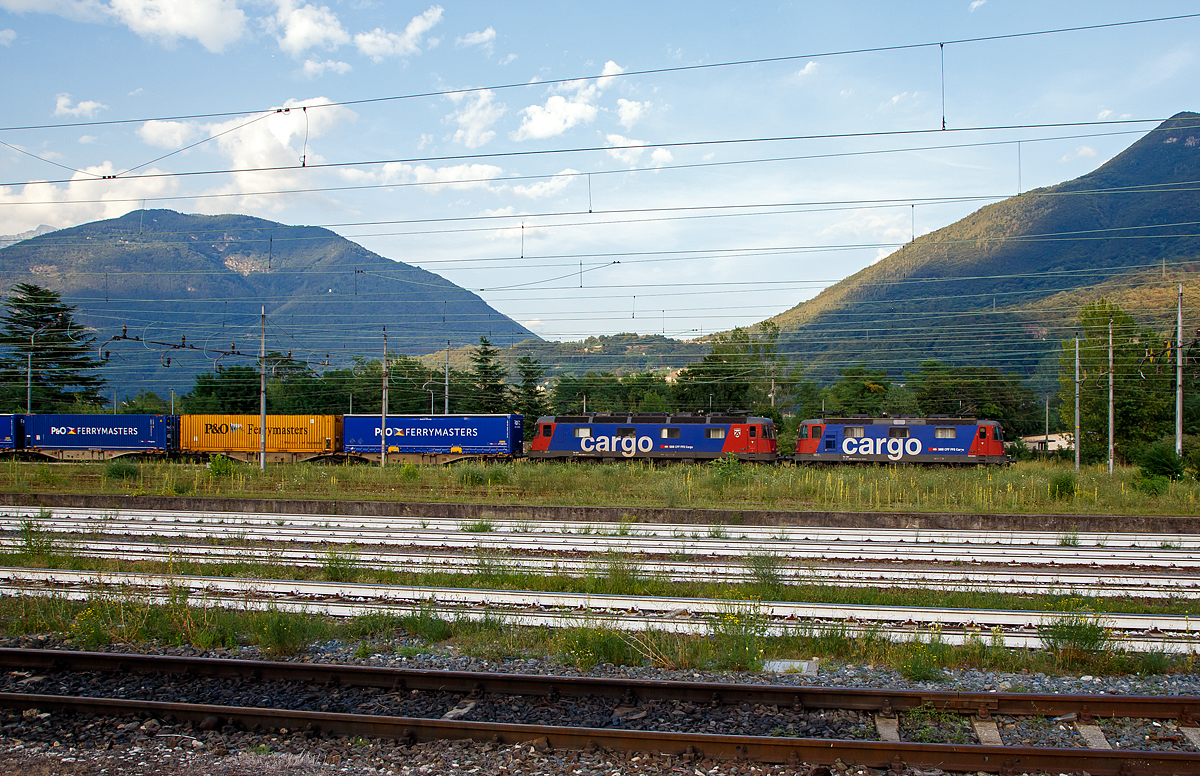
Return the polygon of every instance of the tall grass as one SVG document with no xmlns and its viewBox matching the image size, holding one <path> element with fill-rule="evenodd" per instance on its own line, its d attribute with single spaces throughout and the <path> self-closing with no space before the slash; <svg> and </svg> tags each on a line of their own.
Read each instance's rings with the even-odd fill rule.
<svg viewBox="0 0 1200 776">
<path fill-rule="evenodd" d="M 198 496 L 279 497 L 329 499 L 444 501 L 486 503 L 759 509 L 907 510 L 927 511 L 1193 514 L 1200 504 L 1200 484 L 1196 480 L 1168 481 L 1154 499 L 1146 499 L 1137 470 L 1122 467 L 1110 478 L 1104 466 L 1086 467 L 1076 479 L 1065 465 L 1038 461 L 1022 462 L 1006 468 L 923 469 L 897 466 L 830 467 L 760 466 L 727 462 L 659 467 L 636 461 L 601 466 L 529 461 L 437 467 L 281 464 L 266 469 L 215 460 L 211 466 L 160 462 L 139 464 L 136 485 L 139 492 L 167 495 L 184 492 Z M 0 492 L 37 492 L 126 493 L 132 481 L 104 476 L 105 463 L 53 464 L 51 478 L 38 473 L 47 466 L 13 462 L 0 468 Z"/>
</svg>

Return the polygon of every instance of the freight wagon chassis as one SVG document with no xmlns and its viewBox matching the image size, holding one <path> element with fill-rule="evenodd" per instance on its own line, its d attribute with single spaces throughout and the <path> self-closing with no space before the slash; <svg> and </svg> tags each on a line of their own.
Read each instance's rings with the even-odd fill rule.
<svg viewBox="0 0 1200 776">
<path fill-rule="evenodd" d="M 490 460 L 510 461 L 515 460 L 508 456 L 487 455 L 475 453 L 447 453 L 441 454 L 403 453 L 389 452 L 386 460 L 387 464 L 443 465 L 463 461 L 473 461 L 482 462 Z M 345 460 L 352 462 L 379 464 L 380 460 L 380 453 L 361 453 L 345 454 Z"/>
<path fill-rule="evenodd" d="M 152 449 L 136 450 L 75 449 L 47 449 L 35 448 L 15 451 L 16 455 L 25 455 L 40 460 L 46 458 L 58 462 L 82 462 L 105 461 L 121 457 L 146 456 L 165 459 L 167 455 L 165 451 Z"/>
</svg>

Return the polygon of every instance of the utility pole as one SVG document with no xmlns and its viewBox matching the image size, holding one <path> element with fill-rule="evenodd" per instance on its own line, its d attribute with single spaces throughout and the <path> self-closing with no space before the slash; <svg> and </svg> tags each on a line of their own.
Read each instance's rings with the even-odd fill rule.
<svg viewBox="0 0 1200 776">
<path fill-rule="evenodd" d="M 265 355 L 265 305 L 261 308 L 260 331 L 260 470 L 265 470 L 266 439 L 267 435 L 266 420 L 266 404 L 265 381 L 266 372 Z"/>
<path fill-rule="evenodd" d="M 1048 457 L 1049 449 L 1049 440 L 1048 438 L 1049 434 L 1048 430 L 1049 426 L 1049 412 L 1050 394 L 1046 394 L 1045 417 L 1045 449 Z"/>
<path fill-rule="evenodd" d="M 387 343 L 386 326 L 383 326 L 383 333 L 382 390 L 381 415 L 381 469 L 385 466 L 388 449 L 388 445 L 386 437 L 387 423 L 388 395 Z"/>
<path fill-rule="evenodd" d="M 1113 341 L 1112 332 L 1113 320 L 1110 316 L 1109 326 L 1108 359 L 1109 392 L 1108 411 L 1108 466 L 1109 474 L 1113 474 L 1114 464 L 1114 375 Z"/>
<path fill-rule="evenodd" d="M 450 366 L 450 341 L 447 341 L 446 360 L 444 394 L 444 414 L 449 416 L 449 388 Z"/>
<path fill-rule="evenodd" d="M 1182 455 L 1183 417 L 1183 362 L 1182 339 L 1182 303 L 1183 291 L 1182 286 L 1180 282 L 1178 294 L 1176 351 L 1177 358 L 1176 419 L 1175 450 L 1177 455 Z"/>
<path fill-rule="evenodd" d="M 1080 425 L 1080 388 L 1081 384 L 1080 377 L 1079 343 L 1078 336 L 1075 340 L 1075 378 L 1074 382 L 1075 396 L 1074 419 L 1074 446 L 1075 470 L 1077 474 L 1080 468 L 1081 452 Z"/>
</svg>

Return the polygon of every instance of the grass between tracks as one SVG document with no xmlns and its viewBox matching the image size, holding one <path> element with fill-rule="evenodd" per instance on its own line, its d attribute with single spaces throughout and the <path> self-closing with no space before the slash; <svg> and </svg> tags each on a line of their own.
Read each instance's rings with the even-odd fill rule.
<svg viewBox="0 0 1200 776">
<path fill-rule="evenodd" d="M 222 459 L 215 465 L 113 461 L 108 463 L 42 464 L 11 461 L 0 466 L 0 492 L 287 498 L 330 500 L 390 500 L 527 505 L 798 510 L 804 509 L 1004 512 L 1195 515 L 1200 507 L 1200 482 L 1188 479 L 1147 488 L 1134 469 L 1120 469 L 1111 477 L 1104 466 L 1086 467 L 1077 478 L 1066 464 L 1026 461 L 1006 468 L 929 469 L 901 466 L 828 467 L 760 466 L 733 463 L 657 466 L 642 461 L 603 465 L 525 461 L 487 464 L 465 463 L 440 467 L 294 464 L 269 466 L 266 470 Z"/>
<path fill-rule="evenodd" d="M 411 636 L 426 644 L 449 642 L 459 651 L 492 659 L 511 657 L 553 657 L 586 670 L 601 662 L 681 669 L 759 669 L 767 658 L 821 658 L 892 666 L 911 680 L 937 680 L 948 667 L 973 667 L 987 670 L 1110 673 L 1149 673 L 1193 669 L 1193 657 L 1129 653 L 1113 639 L 1099 610 L 1197 615 L 1197 603 L 1188 600 L 1090 599 L 1059 595 L 1021 595 L 914 589 L 903 590 L 783 584 L 774 556 L 752 556 L 745 561 L 753 581 L 746 584 L 674 583 L 643 572 L 635 558 L 613 554 L 599 561 L 582 577 L 524 572 L 501 554 L 481 553 L 469 574 L 415 573 L 365 568 L 352 548 L 328 548 L 321 567 L 287 567 L 256 548 L 247 548 L 247 558 L 224 564 L 107 562 L 84 557 L 80 547 L 43 531 L 31 519 L 22 526 L 20 551 L 0 556 L 0 564 L 30 567 L 141 571 L 172 575 L 208 575 L 548 591 L 711 598 L 725 602 L 707 621 L 707 634 L 692 636 L 657 631 L 623 632 L 585 618 L 560 630 L 524 626 L 501 614 L 490 613 L 481 620 L 443 620 L 428 605 L 402 615 L 382 612 L 348 620 L 276 611 L 212 609 L 191 605 L 185 588 L 172 587 L 165 603 L 153 604 L 132 591 L 115 586 L 98 591 L 87 601 L 21 596 L 0 599 L 0 634 L 56 632 L 83 648 L 119 643 L 158 642 L 208 647 L 258 644 L 269 655 L 288 656 L 325 637 L 359 642 L 361 656 L 388 651 L 412 652 L 423 649 L 402 637 Z M 796 601 L 1045 611 L 1038 629 L 1045 649 L 1032 651 L 1005 649 L 995 633 L 955 647 L 944 643 L 936 630 L 904 643 L 892 642 L 881 631 L 852 636 L 842 628 L 798 623 L 781 635 L 768 635 L 761 600 Z"/>
</svg>

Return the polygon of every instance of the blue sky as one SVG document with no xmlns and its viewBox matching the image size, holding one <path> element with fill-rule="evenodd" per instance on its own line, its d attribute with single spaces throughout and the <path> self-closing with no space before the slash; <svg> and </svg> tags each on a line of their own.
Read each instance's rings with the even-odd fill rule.
<svg viewBox="0 0 1200 776">
<path fill-rule="evenodd" d="M 912 237 L 953 222 L 990 201 L 1085 174 L 1125 148 L 1164 117 L 1200 107 L 1197 61 L 1200 18 L 1025 37 L 837 54 L 1193 13 L 1194 3 L 975 1 L 739 4 L 671 3 L 405 3 L 280 0 L 0 0 L 0 59 L 5 97 L 0 140 L 0 234 L 17 234 L 44 224 L 58 228 L 123 214 L 142 205 L 202 213 L 247 213 L 287 223 L 325 225 L 379 253 L 442 274 L 548 338 L 569 339 L 626 331 L 685 337 L 759 322 L 878 260 Z M 631 72 L 773 57 L 786 61 L 636 75 Z M 332 103 L 429 93 L 433 95 L 346 105 Z M 186 174 L 283 166 L 283 171 Z M 806 139 L 730 143 L 784 136 Z"/>
</svg>

